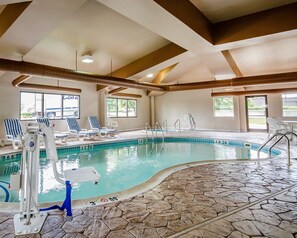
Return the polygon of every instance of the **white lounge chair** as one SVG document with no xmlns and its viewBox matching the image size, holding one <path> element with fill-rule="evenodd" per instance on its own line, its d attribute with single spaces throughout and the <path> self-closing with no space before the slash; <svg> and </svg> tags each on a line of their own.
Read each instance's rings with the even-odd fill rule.
<svg viewBox="0 0 297 238">
<path fill-rule="evenodd" d="M 66 143 L 68 136 L 68 134 L 66 133 L 61 133 L 57 131 L 54 131 L 54 136 L 55 140 L 59 140 L 64 143 Z M 45 124 L 48 127 L 52 127 L 48 118 L 36 118 L 36 122 Z"/>
<path fill-rule="evenodd" d="M 290 131 L 290 128 L 289 130 L 288 125 L 280 121 L 275 118 L 271 117 L 267 117 L 266 122 L 267 120 L 268 128 L 268 138 L 270 138 L 273 134 L 278 133 L 282 133 L 284 134 Z"/>
<path fill-rule="evenodd" d="M 21 125 L 19 119 L 13 118 L 11 119 L 4 119 L 4 123 L 6 135 L 5 140 L 11 142 L 12 142 L 13 148 L 15 149 L 19 149 L 22 145 L 22 141 L 23 133 Z"/>
<path fill-rule="evenodd" d="M 69 130 L 69 135 L 73 137 L 75 137 L 79 139 L 81 137 L 84 139 L 94 139 L 97 135 L 98 137 L 98 132 L 94 130 L 91 130 L 81 129 L 76 119 L 77 118 L 66 118 L 67 125 Z"/>
<path fill-rule="evenodd" d="M 115 133 L 116 135 L 118 132 L 117 130 L 113 129 L 109 129 L 105 127 L 101 127 L 101 126 L 97 117 L 95 116 L 89 116 L 88 119 L 90 126 L 91 129 L 96 131 L 102 136 L 106 137 L 108 135 L 112 136 L 110 137 L 115 137 Z"/>
</svg>

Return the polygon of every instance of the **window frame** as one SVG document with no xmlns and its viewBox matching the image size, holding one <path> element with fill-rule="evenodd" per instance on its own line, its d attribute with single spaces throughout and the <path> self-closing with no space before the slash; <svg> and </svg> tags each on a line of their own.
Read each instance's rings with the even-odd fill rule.
<svg viewBox="0 0 297 238">
<path fill-rule="evenodd" d="M 68 94 L 50 93 L 45 92 L 27 91 L 20 91 L 19 104 L 19 119 L 22 121 L 33 121 L 37 119 L 38 117 L 30 119 L 22 119 L 21 114 L 22 114 L 21 109 L 22 97 L 22 93 L 41 94 L 41 116 L 39 117 L 45 117 L 44 104 L 44 95 L 57 95 L 61 97 L 61 118 L 50 118 L 46 117 L 50 120 L 65 120 L 66 117 L 64 117 L 64 102 L 63 97 L 66 96 L 71 96 L 78 97 L 78 117 L 76 117 L 76 119 L 80 119 L 81 111 L 81 104 L 80 95 L 74 94 Z"/>
<path fill-rule="evenodd" d="M 214 97 L 213 100 L 213 116 L 216 118 L 235 118 L 235 112 L 234 97 L 232 96 L 217 96 L 219 97 Z M 232 109 L 233 115 L 228 116 L 226 115 L 224 116 L 216 115 L 215 103 L 216 105 L 215 100 L 218 98 L 231 98 L 232 100 Z"/>
<path fill-rule="evenodd" d="M 136 99 L 126 98 L 128 99 L 124 98 L 111 97 L 107 97 L 106 104 L 106 114 L 107 118 L 137 118 L 138 116 L 138 100 Z M 109 98 L 110 99 L 116 100 L 116 116 L 108 116 L 108 106 L 107 102 Z M 126 116 L 119 116 L 119 110 L 118 101 L 120 100 L 126 100 Z M 135 116 L 129 116 L 128 107 L 128 101 L 131 101 L 129 100 L 134 101 L 135 101 L 135 112 L 136 110 Z"/>
<path fill-rule="evenodd" d="M 291 92 L 289 93 L 281 93 L 281 105 L 282 117 L 287 118 L 296 118 L 297 116 L 297 115 L 293 116 L 285 116 L 284 113 L 284 106 L 283 95 L 287 95 L 289 94 L 293 95 L 292 94 L 296 95 L 296 99 L 297 97 L 297 92 Z M 297 113 L 297 108 L 296 111 Z M 296 101 L 297 103 L 297 100 Z"/>
</svg>

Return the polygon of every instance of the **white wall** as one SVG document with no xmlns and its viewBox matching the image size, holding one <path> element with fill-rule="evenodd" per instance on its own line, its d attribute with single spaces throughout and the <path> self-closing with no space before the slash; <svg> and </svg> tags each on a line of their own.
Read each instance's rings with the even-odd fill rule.
<svg viewBox="0 0 297 238">
<path fill-rule="evenodd" d="M 137 118 L 112 118 L 117 121 L 119 126 L 118 130 L 130 130 L 144 128 L 145 123 L 151 123 L 151 116 L 157 121 L 161 123 L 167 118 L 169 128 L 174 126 L 174 122 L 178 119 L 183 119 L 184 114 L 190 112 L 195 117 L 198 130 L 199 129 L 226 130 L 239 131 L 246 131 L 245 96 L 234 97 L 234 118 L 222 118 L 214 117 L 213 112 L 213 99 L 211 96 L 211 90 L 207 89 L 165 93 L 163 96 L 157 96 L 151 100 L 146 95 L 146 91 L 134 89 L 130 89 L 123 92 L 141 94 L 143 98 L 137 99 L 138 107 Z M 65 86 L 82 89 L 80 96 L 80 100 L 81 112 L 79 122 L 82 128 L 89 128 L 87 120 L 87 116 L 92 115 L 98 116 L 103 126 L 106 125 L 107 120 L 106 115 L 106 97 L 108 96 L 105 91 L 97 92 L 95 84 L 81 83 L 76 83 L 68 81 L 60 81 L 60 86 Z M 5 137 L 3 122 L 3 118 L 19 118 L 19 113 L 20 89 L 16 88 L 11 85 L 12 81 L 20 75 L 12 73 L 6 73 L 0 77 L 0 138 Z M 267 94 L 268 104 L 268 115 L 277 117 L 286 120 L 296 120 L 296 118 L 282 118 L 281 94 Z M 53 79 L 37 78 L 32 78 L 27 81 L 31 83 L 37 83 L 49 85 L 57 85 L 57 80 Z M 53 120 L 56 126 L 56 130 L 67 131 L 67 127 L 64 120 Z M 38 91 L 36 90 L 28 90 L 22 89 L 22 91 Z M 150 112 L 151 108 L 155 112 Z M 24 120 L 22 124 L 27 123 Z M 149 105 L 154 102 L 154 105 Z"/>
<path fill-rule="evenodd" d="M 166 119 L 168 122 L 168 127 L 173 127 L 174 123 L 177 119 L 183 119 L 184 114 L 188 113 L 192 113 L 196 121 L 196 127 L 200 129 L 233 130 L 237 131 L 241 129 L 240 128 L 238 110 L 238 103 L 236 99 L 234 101 L 234 117 L 230 118 L 214 117 L 213 106 L 213 99 L 210 95 L 212 90 L 197 90 L 174 92 L 167 93 L 161 96 L 157 96 L 155 99 L 156 107 L 156 120 L 162 123 Z"/>
<path fill-rule="evenodd" d="M 106 114 L 106 99 L 107 95 L 104 91 L 100 93 L 96 91 L 96 85 L 88 83 L 79 83 L 68 81 L 64 81 L 60 80 L 58 85 L 62 86 L 82 89 L 82 93 L 80 94 L 80 118 L 78 122 L 82 128 L 90 129 L 87 119 L 87 117 L 91 115 L 98 116 L 102 125 L 105 126 L 107 121 Z M 16 88 L 12 86 L 11 82 L 20 75 L 19 74 L 11 73 L 5 73 L 0 78 L 0 138 L 4 138 L 5 134 L 3 122 L 3 118 L 19 118 L 19 113 L 20 91 L 39 92 L 46 92 L 51 93 L 51 91 L 23 89 Z M 143 90 L 135 90 L 131 89 L 124 92 L 142 94 L 142 98 L 137 99 L 138 105 L 138 116 L 135 118 L 115 118 L 119 125 L 119 130 L 127 130 L 140 128 L 144 128 L 145 123 L 149 121 L 150 115 L 149 99 Z M 35 77 L 28 80 L 27 83 L 36 83 L 57 86 L 58 82 L 56 79 L 40 78 Z M 65 120 L 53 120 L 55 126 L 55 130 L 63 131 L 67 131 L 67 126 Z M 22 121 L 22 127 L 28 121 Z"/>
<path fill-rule="evenodd" d="M 47 92 L 51 93 L 51 91 L 46 91 L 23 89 L 16 88 L 12 86 L 11 82 L 20 75 L 17 74 L 7 73 L 1 77 L 0 82 L 0 93 L 1 97 L 0 104 L 0 122 L 1 120 L 0 136 L 2 139 L 5 135 L 3 121 L 4 118 L 19 118 L 19 113 L 20 91 L 39 92 Z M 82 89 L 82 93 L 78 95 L 80 95 L 80 118 L 78 121 L 80 124 L 81 128 L 89 128 L 87 117 L 89 115 L 98 115 L 98 99 L 99 95 L 96 91 L 96 87 L 92 84 L 75 83 L 68 81 L 60 81 L 58 85 L 62 86 Z M 27 81 L 29 83 L 38 83 L 48 85 L 53 85 L 57 86 L 57 79 L 36 78 L 32 78 Z M 55 130 L 63 131 L 67 131 L 67 126 L 65 120 L 52 120 L 55 125 Z M 29 121 L 22 121 L 22 126 Z M 67 94 L 78 94 L 76 93 L 66 93 Z M 62 91 L 57 93 L 63 93 Z"/>
<path fill-rule="evenodd" d="M 169 127 L 173 127 L 175 120 L 182 119 L 184 114 L 189 112 L 192 113 L 196 121 L 196 127 L 199 129 L 222 130 L 241 131 L 247 131 L 245 96 L 234 96 L 234 118 L 226 118 L 214 117 L 213 110 L 213 99 L 211 96 L 211 90 L 206 89 L 204 90 L 195 90 L 176 92 L 171 92 L 155 98 L 155 107 L 156 121 L 162 122 L 167 119 Z M 282 117 L 282 103 L 281 94 L 267 94 L 268 110 L 268 116 L 275 117 L 285 120 L 296 120 L 296 118 L 286 118 Z"/>
</svg>

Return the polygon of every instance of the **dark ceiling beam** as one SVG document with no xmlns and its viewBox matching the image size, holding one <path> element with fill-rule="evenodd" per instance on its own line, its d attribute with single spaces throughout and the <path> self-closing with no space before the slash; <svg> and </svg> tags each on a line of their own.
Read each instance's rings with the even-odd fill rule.
<svg viewBox="0 0 297 238">
<path fill-rule="evenodd" d="M 223 44 L 238 41 L 254 38 L 297 29 L 297 22 L 296 18 L 297 7 L 297 3 L 287 5 L 274 8 L 240 17 L 213 24 L 208 19 L 194 4 L 187 0 L 153 0 L 158 4 L 181 21 L 199 35 L 209 42 L 215 45 Z"/>
<path fill-rule="evenodd" d="M 96 87 L 96 91 L 100 91 L 108 87 L 109 86 L 97 84 Z"/>
<path fill-rule="evenodd" d="M 66 87 L 56 86 L 46 85 L 36 84 L 26 83 L 22 83 L 18 85 L 18 87 L 23 88 L 35 89 L 42 90 L 59 91 L 66 92 L 77 93 L 81 93 L 82 91 L 81 89 L 75 88 Z"/>
<path fill-rule="evenodd" d="M 120 87 L 109 91 L 108 94 L 115 94 L 116 93 L 124 90 L 128 88 L 122 87 Z"/>
<path fill-rule="evenodd" d="M 193 83 L 179 84 L 164 86 L 165 91 L 181 91 L 188 90 L 207 89 L 225 87 L 234 87 L 241 86 L 258 85 L 269 84 L 288 83 L 297 82 L 297 72 L 290 72 L 292 73 L 287 73 L 275 74 L 255 76 L 242 77 L 226 80 L 219 80 L 199 82 Z"/>
<path fill-rule="evenodd" d="M 163 87 L 146 83 L 142 83 L 136 82 L 122 78 L 115 77 L 104 75 L 99 75 L 83 72 L 78 72 L 74 70 L 56 67 L 44 65 L 22 61 L 16 61 L 5 59 L 0 59 L 0 71 L 15 72 L 22 74 L 33 76 L 52 78 L 78 82 L 87 83 L 93 83 L 105 85 L 110 86 L 108 85 L 140 89 L 149 90 L 163 91 Z"/>
<path fill-rule="evenodd" d="M 144 56 L 127 65 L 111 73 L 115 77 L 127 78 L 132 76 L 138 73 L 148 69 L 161 63 L 179 55 L 187 51 L 183 48 L 173 43 L 169 43 L 169 44 Z"/>
<path fill-rule="evenodd" d="M 165 68 L 158 72 L 158 73 L 155 77 L 152 82 L 154 84 L 160 85 L 162 82 L 167 76 L 178 64 L 177 62 L 176 64 L 174 64 L 170 66 Z M 147 92 L 147 96 L 152 96 L 154 95 L 152 91 L 150 90 L 148 91 Z"/>
<path fill-rule="evenodd" d="M 129 64 L 118 69 L 112 72 L 111 75 L 115 77 L 126 78 L 130 77 L 138 73 L 148 69 L 163 62 L 179 55 L 185 52 L 186 52 L 186 50 L 179 46 L 173 43 L 169 43 L 169 44 L 146 55 L 134 61 Z"/>
<path fill-rule="evenodd" d="M 193 5 L 190 1 L 186 0 L 154 0 L 154 1 L 185 24 L 189 27 L 199 35 L 209 42 L 213 44 L 212 33 L 212 25 L 213 25 L 204 14 L 200 12 L 200 10 Z"/>
<path fill-rule="evenodd" d="M 12 4 L 8 4 L 1 13 L 0 16 L 0 37 L 5 33 L 16 20 L 31 3 L 33 1 L 27 1 L 25 2 L 16 3 Z"/>
<path fill-rule="evenodd" d="M 32 77 L 28 75 L 22 75 L 20 76 L 19 77 L 12 81 L 12 85 L 15 87 L 18 87 L 18 85 L 24 82 L 30 78 Z"/>
<path fill-rule="evenodd" d="M 230 53 L 230 51 L 229 50 L 226 50 L 222 51 L 222 53 L 232 70 L 236 76 L 237 77 L 241 77 L 243 76 L 234 59 Z"/>
<path fill-rule="evenodd" d="M 297 29 L 297 3 L 291 4 L 271 9 L 244 16 L 221 22 L 214 24 L 213 32 L 214 40 L 215 45 L 227 43 L 244 40 L 257 37 L 289 31 Z"/>
<path fill-rule="evenodd" d="M 136 98 L 142 98 L 142 95 L 138 94 L 126 93 L 115 93 L 111 95 L 116 96 L 123 97 Z"/>
<path fill-rule="evenodd" d="M 212 97 L 227 96 L 233 96 L 250 95 L 268 94 L 277 93 L 284 93 L 293 92 L 297 92 L 297 88 L 281 88 L 277 89 L 267 89 L 255 90 L 239 91 L 235 91 L 217 92 L 212 92 L 211 95 Z"/>
</svg>

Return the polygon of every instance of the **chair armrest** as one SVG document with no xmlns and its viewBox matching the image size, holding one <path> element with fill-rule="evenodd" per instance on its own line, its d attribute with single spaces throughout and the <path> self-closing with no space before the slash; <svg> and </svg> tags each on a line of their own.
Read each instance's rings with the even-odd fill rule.
<svg viewBox="0 0 297 238">
<path fill-rule="evenodd" d="M 83 131 L 86 132 L 88 130 L 86 129 L 82 129 L 79 131 Z"/>
<path fill-rule="evenodd" d="M 77 134 L 79 133 L 75 130 L 69 130 L 69 133 L 72 134 Z"/>
<path fill-rule="evenodd" d="M 14 137 L 11 135 L 6 135 L 6 139 L 9 140 L 14 140 Z"/>
<path fill-rule="evenodd" d="M 94 131 L 99 133 L 101 131 L 97 128 L 93 128 L 90 130 L 88 131 Z"/>
</svg>

